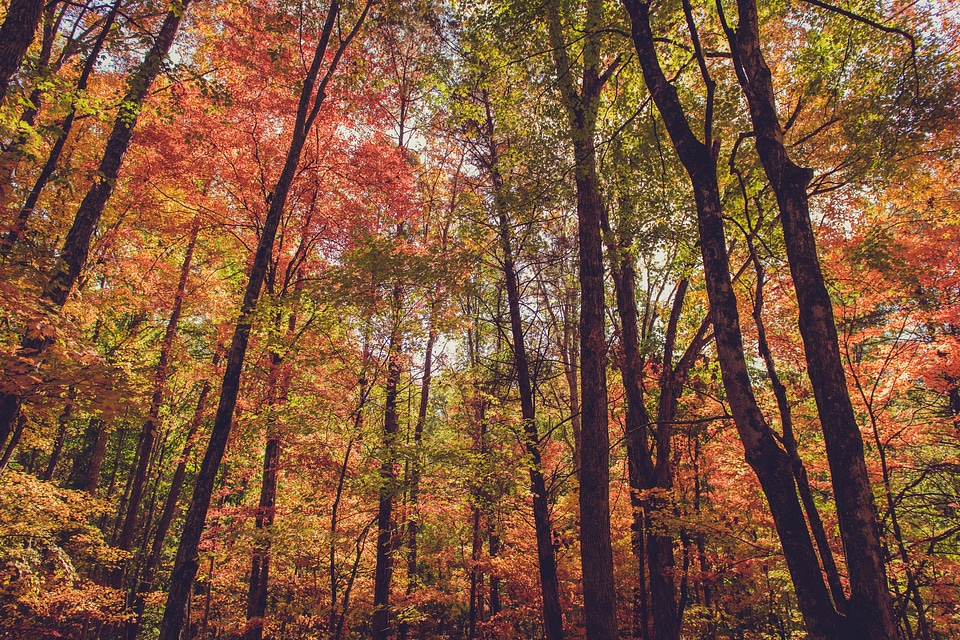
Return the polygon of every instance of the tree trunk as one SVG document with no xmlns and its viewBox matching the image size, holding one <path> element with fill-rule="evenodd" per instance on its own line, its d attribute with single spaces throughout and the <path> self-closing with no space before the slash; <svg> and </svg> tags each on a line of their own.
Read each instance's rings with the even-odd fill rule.
<svg viewBox="0 0 960 640">
<path fill-rule="evenodd" d="M 409 595 L 419 588 L 420 580 L 418 562 L 418 536 L 420 527 L 419 500 L 420 483 L 423 465 L 422 438 L 427 416 L 432 373 L 433 351 L 437 335 L 433 327 L 433 316 L 431 316 L 425 353 L 418 411 L 414 432 L 413 462 L 410 469 L 409 490 L 409 506 L 410 514 L 407 519 L 407 540 L 408 546 L 407 569 L 408 578 L 407 593 Z M 401 640 L 406 640 L 409 624 L 404 620 L 399 626 L 398 635 Z"/>
<path fill-rule="evenodd" d="M 268 397 L 267 439 L 265 449 L 260 497 L 255 520 L 256 536 L 252 555 L 246 614 L 247 621 L 243 640 L 261 640 L 263 636 L 263 627 L 267 604 L 270 556 L 270 528 L 274 522 L 282 440 L 282 430 L 277 413 L 286 402 L 292 372 L 279 354 L 273 352 L 272 357 Z M 291 316 L 288 327 L 288 335 L 292 335 L 295 327 L 295 317 Z"/>
<path fill-rule="evenodd" d="M 495 199 L 499 217 L 499 228 L 510 320 L 513 356 L 520 397 L 526 450 L 529 457 L 529 474 L 536 536 L 542 600 L 545 636 L 547 640 L 562 640 L 563 636 L 561 607 L 547 491 L 541 463 L 541 443 L 537 425 L 533 389 L 524 339 L 520 302 L 520 290 L 516 269 L 506 205 L 502 200 L 502 181 L 494 163 L 491 173 L 494 179 Z"/>
<path fill-rule="evenodd" d="M 231 429 L 243 364 L 253 320 L 253 314 L 266 274 L 282 212 L 295 176 L 305 142 L 325 96 L 326 87 L 344 52 L 364 21 L 370 5 L 366 5 L 353 29 L 343 38 L 321 81 L 317 81 L 330 37 L 340 12 L 339 2 L 332 0 L 314 57 L 303 82 L 292 139 L 281 174 L 272 193 L 261 233 L 227 359 L 216 417 L 185 520 L 160 629 L 159 640 L 177 640 L 183 624 L 184 608 L 189 597 L 189 589 L 197 570 L 197 553 L 215 481 Z"/>
<path fill-rule="evenodd" d="M 21 413 L 18 417 L 17 424 L 9 441 L 6 446 L 0 459 L 0 474 L 5 470 L 14 451 L 18 445 L 27 422 L 26 416 Z"/>
<path fill-rule="evenodd" d="M 783 134 L 777 113 L 771 73 L 761 51 L 756 0 L 738 0 L 739 25 L 735 32 L 728 28 L 727 33 L 741 85 L 747 97 L 759 157 L 777 198 L 786 249 L 799 307 L 799 326 L 804 345 L 808 372 L 822 425 L 850 584 L 849 633 L 865 640 L 895 640 L 897 632 L 885 569 L 877 512 L 865 463 L 862 437 L 852 408 L 841 359 L 831 300 L 823 279 L 809 215 L 807 188 L 812 172 L 793 163 L 783 143 Z"/>
<path fill-rule="evenodd" d="M 66 484 L 67 488 L 87 491 L 88 493 L 95 494 L 99 483 L 100 472 L 105 455 L 109 438 L 109 432 L 105 427 L 103 421 L 97 418 L 91 418 L 84 432 L 82 446 L 73 461 L 72 469 Z"/>
<path fill-rule="evenodd" d="M 196 434 L 202 423 L 207 404 L 207 399 L 212 385 L 206 380 L 202 386 L 193 417 L 186 435 L 184 447 L 174 472 L 153 540 L 150 553 L 146 560 L 139 582 L 134 600 L 134 612 L 136 617 L 126 627 L 126 640 L 134 640 L 139 631 L 145 606 L 144 596 L 151 590 L 165 540 L 174 516 L 186 475 L 186 467 L 192 452 Z M 220 359 L 217 355 L 214 365 Z"/>
<path fill-rule="evenodd" d="M 600 33 L 604 8 L 599 0 L 592 0 L 587 3 L 583 45 L 583 71 L 579 92 L 576 86 L 562 31 L 559 3 L 554 0 L 548 3 L 548 25 L 558 81 L 569 122 L 569 131 L 574 151 L 579 243 L 579 278 L 581 289 L 580 331 L 581 403 L 580 536 L 586 640 L 612 640 L 618 637 L 609 501 L 609 444 L 606 375 L 606 342 L 604 328 L 605 291 L 601 233 L 602 206 L 594 136 L 600 97 L 606 74 L 601 75 Z"/>
<path fill-rule="evenodd" d="M 22 60 L 34 37 L 44 5 L 43 0 L 11 0 L 3 23 L 0 27 L 0 102 L 5 97 L 10 83 L 15 73 L 19 70 Z"/>
<path fill-rule="evenodd" d="M 395 327 L 390 340 L 389 351 L 388 373 L 385 388 L 384 422 L 380 472 L 381 480 L 377 520 L 377 546 L 373 605 L 374 609 L 371 622 L 373 640 L 386 640 L 390 633 L 390 607 L 389 603 L 393 564 L 393 552 L 395 531 L 393 520 L 393 503 L 396 491 L 396 441 L 399 428 L 397 410 L 398 387 L 401 371 L 397 350 L 399 349 L 399 327 Z"/>
<path fill-rule="evenodd" d="M 41 477 L 42 480 L 49 481 L 53 478 L 54 473 L 62 453 L 66 438 L 67 428 L 73 407 L 73 389 L 72 386 L 68 392 L 68 398 L 63 410 L 58 419 L 58 429 L 57 433 L 50 456 L 47 467 Z"/>
<path fill-rule="evenodd" d="M 195 218 L 189 241 L 180 270 L 178 283 L 170 315 L 160 347 L 159 358 L 154 374 L 153 389 L 147 418 L 141 431 L 135 458 L 136 463 L 132 470 L 129 498 L 117 546 L 120 550 L 129 551 L 132 547 L 144 491 L 148 477 L 148 467 L 153 450 L 155 440 L 160 426 L 160 411 L 163 401 L 169 367 L 170 355 L 176 335 L 184 301 L 195 246 L 200 229 L 199 218 Z M 123 568 L 118 568 L 113 575 L 113 587 L 120 587 L 123 580 Z"/>
<path fill-rule="evenodd" d="M 659 64 L 649 20 L 649 5 L 635 0 L 624 0 L 632 22 L 632 35 L 647 86 L 665 124 L 674 146 L 691 180 L 697 208 L 701 250 L 717 349 L 724 385 L 734 421 L 744 447 L 747 461 L 756 473 L 769 504 L 793 581 L 801 611 L 811 638 L 838 640 L 842 637 L 841 619 L 834 608 L 822 576 L 794 483 L 790 456 L 781 448 L 759 409 L 750 382 L 745 362 L 736 297 L 731 283 L 716 170 L 716 159 L 712 148 L 698 140 L 690 128 L 675 88 L 670 85 Z"/>
</svg>

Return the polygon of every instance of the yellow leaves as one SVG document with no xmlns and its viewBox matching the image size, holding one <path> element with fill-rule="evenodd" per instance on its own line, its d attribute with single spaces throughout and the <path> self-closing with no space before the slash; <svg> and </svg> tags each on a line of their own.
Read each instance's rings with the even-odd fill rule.
<svg viewBox="0 0 960 640">
<path fill-rule="evenodd" d="M 60 489 L 31 475 L 8 470 L 0 479 L 0 604 L 9 618 L 18 615 L 38 616 L 61 624 L 79 618 L 95 618 L 106 621 L 119 621 L 123 600 L 122 592 L 95 584 L 82 576 L 86 566 L 113 566 L 127 554 L 107 546 L 101 533 L 91 522 L 103 513 L 105 505 L 84 492 Z"/>
</svg>

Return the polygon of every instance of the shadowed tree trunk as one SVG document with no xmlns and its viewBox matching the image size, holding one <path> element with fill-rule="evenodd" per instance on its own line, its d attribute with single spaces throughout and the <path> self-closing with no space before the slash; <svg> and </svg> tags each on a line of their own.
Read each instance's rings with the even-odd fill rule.
<svg viewBox="0 0 960 640">
<path fill-rule="evenodd" d="M 804 346 L 808 372 L 822 426 L 850 582 L 849 631 L 852 637 L 875 640 L 895 640 L 897 632 L 886 575 L 877 511 L 864 459 L 863 442 L 850 399 L 840 354 L 832 304 L 822 275 L 809 213 L 807 187 L 813 172 L 795 164 L 787 153 L 777 111 L 771 73 L 761 50 L 756 0 L 738 0 L 739 23 L 736 31 L 724 23 L 740 83 L 746 95 L 756 138 L 756 148 L 765 172 L 776 195 L 787 255 L 799 307 L 799 326 Z"/>
<path fill-rule="evenodd" d="M 646 83 L 694 189 L 704 273 L 724 387 L 748 463 L 756 473 L 771 510 L 808 632 L 812 638 L 838 640 L 843 637 L 841 620 L 831 601 L 798 498 L 789 454 L 781 448 L 757 404 L 746 367 L 736 298 L 731 282 L 717 176 L 716 153 L 711 137 L 709 111 L 712 107 L 712 83 L 701 62 L 701 69 L 708 87 L 708 113 L 704 143 L 699 140 L 690 127 L 675 88 L 669 83 L 659 63 L 649 19 L 649 5 L 638 0 L 623 0 L 632 22 L 632 36 Z M 699 42 L 694 40 L 699 53 Z"/>
<path fill-rule="evenodd" d="M 82 490 L 95 494 L 98 486 L 101 468 L 105 457 L 110 433 L 105 427 L 103 421 L 97 418 L 91 418 L 84 432 L 82 444 L 80 449 L 74 458 L 71 472 L 66 483 L 67 488 Z"/>
<path fill-rule="evenodd" d="M 605 291 L 601 233 L 602 206 L 595 143 L 597 114 L 603 85 L 618 65 L 619 59 L 601 73 L 601 34 L 603 7 L 599 0 L 591 0 L 587 3 L 583 30 L 582 75 L 579 90 L 575 83 L 574 70 L 564 39 L 559 3 L 553 0 L 547 4 L 547 23 L 562 100 L 568 118 L 569 134 L 573 144 L 577 198 L 579 253 L 579 276 L 581 291 L 580 332 L 581 404 L 580 531 L 586 640 L 612 640 L 618 637 L 609 504 L 609 443 L 606 375 L 606 342 L 604 328 Z"/>
<path fill-rule="evenodd" d="M 44 5 L 44 0 L 11 0 L 3 23 L 0 27 L 0 102 L 5 97 L 10 83 L 15 73 L 19 70 L 22 60 L 34 37 Z"/>
</svg>

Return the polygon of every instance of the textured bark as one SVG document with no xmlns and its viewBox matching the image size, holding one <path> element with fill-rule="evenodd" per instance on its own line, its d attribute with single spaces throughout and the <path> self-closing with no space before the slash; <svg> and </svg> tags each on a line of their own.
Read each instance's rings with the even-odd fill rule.
<svg viewBox="0 0 960 640">
<path fill-rule="evenodd" d="M 344 52 L 364 21 L 370 6 L 367 4 L 352 31 L 342 40 L 321 81 L 317 81 L 330 37 L 340 12 L 340 4 L 335 0 L 330 5 L 322 32 L 310 67 L 304 79 L 291 141 L 281 174 L 275 186 L 261 233 L 227 359 L 218 407 L 207 448 L 197 478 L 181 536 L 159 634 L 160 640 L 177 640 L 180 634 L 191 585 L 198 569 L 197 554 L 215 481 L 231 429 L 239 388 L 240 379 L 253 319 L 253 314 L 266 274 L 282 212 L 295 176 L 305 142 L 325 97 L 326 87 Z"/>
<path fill-rule="evenodd" d="M 23 58 L 34 38 L 44 4 L 44 0 L 11 0 L 3 23 L 0 27 L 0 102 L 5 97 L 10 83 L 14 75 L 19 69 Z"/>
<path fill-rule="evenodd" d="M 99 484 L 100 471 L 105 457 L 110 432 L 104 427 L 103 421 L 97 418 L 91 418 L 84 432 L 82 445 L 73 461 L 72 469 L 66 484 L 67 488 L 82 490 L 94 494 Z"/>
<path fill-rule="evenodd" d="M 732 287 L 723 224 L 714 150 L 696 138 L 687 121 L 676 90 L 666 79 L 658 60 L 649 19 L 649 5 L 635 0 L 623 0 L 631 17 L 633 39 L 646 83 L 694 189 L 706 284 L 723 382 L 735 424 L 744 447 L 747 461 L 756 473 L 771 510 L 808 632 L 812 638 L 838 640 L 843 637 L 841 618 L 835 610 L 822 576 L 794 483 L 790 455 L 780 447 L 758 406 L 750 382 L 744 358 L 736 296 Z"/>
<path fill-rule="evenodd" d="M 895 640 L 897 632 L 885 569 L 876 505 L 865 463 L 862 438 L 851 403 L 841 359 L 831 300 L 822 275 L 809 213 L 807 188 L 812 172 L 793 163 L 784 146 L 782 128 L 777 114 L 772 77 L 760 47 L 758 14 L 755 0 L 738 0 L 739 24 L 735 32 L 728 28 L 727 33 L 741 85 L 747 97 L 759 157 L 777 198 L 787 254 L 799 306 L 799 326 L 804 345 L 808 372 L 822 425 L 850 584 L 849 633 L 852 637 L 876 640 Z"/>
<path fill-rule="evenodd" d="M 618 637 L 609 506 L 609 445 L 606 375 L 606 343 L 604 329 L 605 292 L 601 234 L 602 206 L 595 145 L 596 121 L 600 95 L 605 79 L 600 70 L 600 30 L 602 23 L 602 2 L 592 0 L 587 4 L 583 46 L 583 70 L 579 89 L 574 83 L 573 71 L 563 37 L 560 11 L 557 1 L 548 2 L 547 19 L 557 76 L 569 122 L 569 134 L 573 144 L 577 198 L 579 253 L 579 278 L 581 290 L 580 331 L 581 409 L 580 528 L 586 640 L 611 640 Z"/>
</svg>

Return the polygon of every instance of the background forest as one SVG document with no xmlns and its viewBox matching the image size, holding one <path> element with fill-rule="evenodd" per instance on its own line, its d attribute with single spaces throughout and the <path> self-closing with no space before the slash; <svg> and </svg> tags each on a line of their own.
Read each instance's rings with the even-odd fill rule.
<svg viewBox="0 0 960 640">
<path fill-rule="evenodd" d="M 951 0 L 622 0 L 9 0 L 0 16 L 0 638 L 467 639 L 471 638 L 932 640 L 960 637 L 960 8 Z"/>
</svg>

